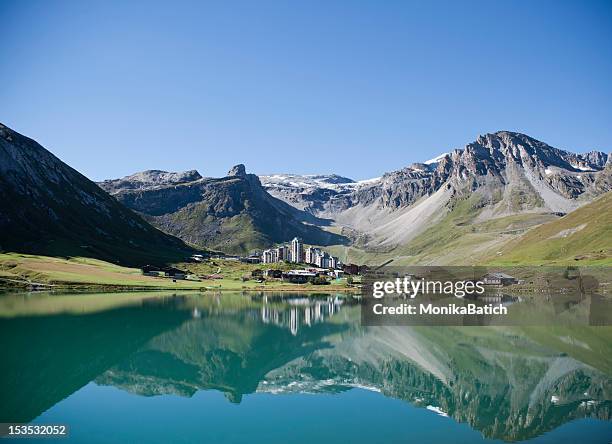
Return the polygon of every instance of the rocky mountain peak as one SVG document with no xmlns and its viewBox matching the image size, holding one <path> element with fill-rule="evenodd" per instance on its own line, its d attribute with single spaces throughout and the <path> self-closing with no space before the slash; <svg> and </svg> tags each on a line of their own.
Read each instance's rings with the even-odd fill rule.
<svg viewBox="0 0 612 444">
<path fill-rule="evenodd" d="M 202 177 L 197 170 L 190 170 L 182 172 L 170 172 L 159 170 L 148 170 L 134 174 L 125 178 L 130 180 L 148 184 L 163 183 L 163 184 L 174 183 L 183 183 L 201 179 Z"/>
<path fill-rule="evenodd" d="M 129 175 L 119 179 L 106 180 L 98 184 L 109 193 L 116 193 L 122 191 L 140 189 L 163 186 L 184 184 L 203 179 L 197 170 L 190 170 L 182 172 L 169 172 L 161 170 L 147 170 Z"/>
<path fill-rule="evenodd" d="M 416 162 L 407 167 L 386 173 L 378 180 L 352 184 L 328 190 L 328 185 L 320 181 L 305 186 L 306 180 L 292 175 L 279 175 L 264 177 L 263 183 L 268 192 L 292 205 L 316 215 L 342 221 L 352 227 L 356 227 L 356 214 L 362 208 L 389 211 L 408 210 L 419 201 L 435 195 L 437 199 L 454 199 L 475 194 L 488 208 L 488 216 L 514 214 L 526 211 L 549 211 L 565 213 L 591 198 L 610 189 L 609 172 L 603 168 L 610 162 L 607 154 L 597 151 L 584 154 L 578 154 L 556 148 L 522 133 L 504 130 L 482 135 L 461 149 L 455 149 L 424 162 Z M 367 210 L 362 211 L 366 215 L 365 230 L 376 222 L 369 222 Z"/>
<path fill-rule="evenodd" d="M 327 175 L 314 175 L 306 176 L 315 181 L 330 184 L 350 184 L 355 182 L 354 180 L 346 177 L 335 174 L 331 174 Z"/>
<path fill-rule="evenodd" d="M 227 175 L 228 177 L 230 176 L 245 177 L 247 176 L 246 169 L 244 164 L 239 164 L 234 166 L 228 171 Z"/>
</svg>

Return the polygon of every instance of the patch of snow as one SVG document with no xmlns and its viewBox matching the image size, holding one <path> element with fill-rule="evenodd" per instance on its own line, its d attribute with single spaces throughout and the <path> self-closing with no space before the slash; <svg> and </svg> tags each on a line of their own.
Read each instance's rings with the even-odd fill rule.
<svg viewBox="0 0 612 444">
<path fill-rule="evenodd" d="M 559 401 L 559 397 L 554 395 L 550 397 L 552 398 L 551 399 L 550 402 L 554 404 L 557 404 Z"/>
<path fill-rule="evenodd" d="M 547 176 L 553 174 L 553 171 L 548 168 L 546 168 L 545 171 L 545 173 Z"/>
<path fill-rule="evenodd" d="M 308 175 L 286 174 L 272 174 L 270 175 L 262 175 L 258 177 L 264 187 L 287 188 L 298 188 L 306 190 L 327 189 L 339 192 L 347 192 L 352 190 L 362 182 L 356 182 L 351 179 L 335 175 Z"/>
<path fill-rule="evenodd" d="M 383 178 L 381 177 L 376 177 L 374 178 L 362 180 L 355 182 L 355 185 L 365 185 L 372 184 L 378 182 Z"/>
<path fill-rule="evenodd" d="M 259 175 L 260 182 L 268 191 L 273 190 L 292 193 L 296 192 L 308 194 L 322 189 L 327 190 L 331 190 L 341 194 L 348 194 L 363 186 L 369 186 L 375 184 L 381 180 L 381 177 L 357 181 L 337 175 L 307 175 L 285 174 Z M 293 203 L 287 202 L 293 205 Z"/>
<path fill-rule="evenodd" d="M 592 172 L 596 171 L 592 169 L 592 168 L 579 165 L 572 164 L 572 168 L 573 167 L 582 171 Z"/>
<path fill-rule="evenodd" d="M 379 393 L 382 391 L 377 387 L 364 385 L 356 383 L 352 383 L 354 384 L 347 384 L 345 385 L 351 387 Z"/>
<path fill-rule="evenodd" d="M 427 409 L 436 413 L 441 416 L 446 417 L 448 417 L 448 414 L 440 409 L 439 407 L 438 407 L 430 405 L 426 406 Z"/>
<path fill-rule="evenodd" d="M 428 165 L 433 164 L 440 162 L 443 158 L 449 154 L 450 153 L 444 153 L 432 159 L 428 160 L 424 162 L 423 163 Z"/>
</svg>

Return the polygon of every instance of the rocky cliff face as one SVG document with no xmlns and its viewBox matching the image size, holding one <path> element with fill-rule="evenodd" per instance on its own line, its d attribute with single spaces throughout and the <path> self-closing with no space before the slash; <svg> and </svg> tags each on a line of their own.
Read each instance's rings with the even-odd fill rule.
<svg viewBox="0 0 612 444">
<path fill-rule="evenodd" d="M 497 186 L 503 188 L 522 181 L 542 207 L 560 211 L 563 199 L 575 199 L 584 195 L 598 194 L 610 190 L 604 186 L 598 190 L 594 183 L 602 176 L 610 176 L 606 168 L 609 158 L 608 154 L 597 151 L 581 154 L 577 154 L 555 148 L 523 134 L 503 131 L 482 136 L 472 143 L 424 163 L 415 163 L 401 170 L 387 173 L 381 178 L 359 182 L 345 179 L 344 186 L 331 187 L 320 181 L 311 180 L 311 176 L 281 175 L 261 176 L 262 182 L 270 193 L 291 203 L 311 210 L 315 213 L 327 209 L 333 212 L 358 204 L 367 205 L 376 202 L 380 207 L 396 209 L 409 206 L 420 198 L 435 193 L 444 185 L 449 185 L 458 191 L 475 191 L 480 188 Z M 550 202 L 550 192 L 560 196 L 560 202 Z M 302 200 L 313 201 L 312 196 L 317 196 L 317 205 L 303 204 Z M 565 209 L 573 207 L 574 203 L 566 202 Z M 341 203 L 332 202 L 342 195 Z M 334 193 L 324 193 L 323 190 L 332 190 Z"/>
<path fill-rule="evenodd" d="M 359 182 L 349 181 L 341 186 L 330 186 L 295 176 L 285 175 L 265 176 L 261 178 L 265 188 L 273 195 L 298 208 L 302 208 L 317 216 L 329 218 L 348 229 L 360 233 L 368 239 L 367 244 L 392 246 L 406 243 L 440 220 L 442 216 L 453 212 L 463 199 L 471 199 L 471 214 L 481 222 L 506 216 L 535 213 L 560 215 L 572 211 L 596 196 L 612 189 L 612 166 L 609 155 L 599 151 L 577 154 L 555 148 L 523 134 L 506 131 L 483 135 L 462 149 L 457 149 L 426 162 L 413 164 L 401 170 L 387 173 L 380 178 Z"/>
<path fill-rule="evenodd" d="M 184 257 L 191 249 L 178 239 L 169 236 L 154 228 L 140 217 L 120 204 L 91 181 L 67 165 L 34 141 L 0 124 L 0 248 L 11 251 L 57 255 L 77 255 L 100 258 L 128 264 L 139 264 L 145 262 L 159 262 L 165 259 L 177 260 Z"/>
<path fill-rule="evenodd" d="M 237 165 L 230 170 L 225 178 L 204 178 L 194 171 L 179 173 L 156 172 L 154 181 L 150 180 L 151 172 L 138 173 L 121 179 L 104 181 L 98 185 L 112 194 L 123 204 L 141 214 L 150 222 L 164 231 L 175 235 L 188 242 L 228 252 L 244 253 L 252 249 L 270 246 L 275 243 L 289 241 L 295 236 L 302 237 L 306 242 L 320 244 L 343 243 L 344 239 L 340 236 L 329 233 L 316 226 L 326 223 L 310 214 L 303 212 L 268 194 L 261 185 L 258 177 L 247 173 L 244 165 Z"/>
</svg>

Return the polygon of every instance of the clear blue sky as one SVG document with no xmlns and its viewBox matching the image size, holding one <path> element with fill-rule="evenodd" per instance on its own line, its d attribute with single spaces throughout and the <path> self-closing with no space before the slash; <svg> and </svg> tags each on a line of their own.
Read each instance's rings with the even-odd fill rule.
<svg viewBox="0 0 612 444">
<path fill-rule="evenodd" d="M 504 129 L 524 132 L 558 147 L 575 151 L 612 150 L 612 1 L 416 1 L 295 1 L 193 2 L 0 0 L 0 121 L 40 142 L 63 160 L 94 180 L 117 177 L 146 169 L 182 170 L 197 169 L 206 176 L 221 176 L 235 163 L 245 163 L 249 172 L 337 173 L 358 179 L 373 177 L 466 144 L 484 133 Z"/>
</svg>

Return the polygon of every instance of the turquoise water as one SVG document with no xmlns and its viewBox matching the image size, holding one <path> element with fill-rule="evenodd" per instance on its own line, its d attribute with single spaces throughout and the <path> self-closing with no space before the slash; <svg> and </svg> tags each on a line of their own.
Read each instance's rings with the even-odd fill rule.
<svg viewBox="0 0 612 444">
<path fill-rule="evenodd" d="M 106 443 L 111 442 L 237 442 L 290 443 L 327 442 L 376 443 L 403 442 L 456 443 L 520 441 L 609 443 L 612 439 L 611 329 L 591 327 L 492 328 L 488 327 L 360 327 L 359 308 L 330 295 L 307 299 L 296 295 L 289 301 L 258 295 L 226 294 L 214 296 L 188 295 L 164 297 L 115 294 L 111 295 L 17 295 L 0 297 L 0 343 L 3 349 L 0 422 L 68 423 L 71 435 L 60 442 Z"/>
</svg>

